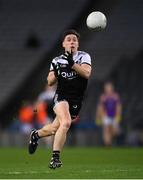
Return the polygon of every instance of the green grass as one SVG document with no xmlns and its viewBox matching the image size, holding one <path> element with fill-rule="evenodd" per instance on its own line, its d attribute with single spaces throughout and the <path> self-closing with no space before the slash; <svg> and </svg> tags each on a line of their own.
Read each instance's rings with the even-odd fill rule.
<svg viewBox="0 0 143 180">
<path fill-rule="evenodd" d="M 48 164 L 50 157 L 51 151 L 46 149 L 38 149 L 35 155 L 30 155 L 27 153 L 27 149 L 17 148 L 0 148 L 0 178 L 4 178 L 9 179 L 11 178 L 16 179 L 26 179 L 39 178 L 52 179 L 56 178 L 61 179 L 67 179 L 72 178 L 76 179 L 101 178 L 143 178 L 143 148 L 114 148 L 110 149 L 102 148 L 64 148 L 62 155 L 63 167 L 55 170 L 48 169 Z"/>
</svg>

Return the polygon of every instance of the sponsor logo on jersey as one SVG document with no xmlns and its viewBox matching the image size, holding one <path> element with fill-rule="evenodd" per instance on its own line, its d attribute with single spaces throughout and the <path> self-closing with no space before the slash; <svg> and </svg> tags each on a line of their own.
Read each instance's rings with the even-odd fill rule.
<svg viewBox="0 0 143 180">
<path fill-rule="evenodd" d="M 73 71 L 71 72 L 61 72 L 61 76 L 64 78 L 72 79 L 76 77 L 77 73 Z"/>
</svg>

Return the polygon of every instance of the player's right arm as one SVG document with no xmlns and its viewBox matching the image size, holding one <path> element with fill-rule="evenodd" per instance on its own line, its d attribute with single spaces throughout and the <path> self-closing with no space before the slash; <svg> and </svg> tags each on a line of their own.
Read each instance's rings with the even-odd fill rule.
<svg viewBox="0 0 143 180">
<path fill-rule="evenodd" d="M 54 71 L 50 71 L 47 78 L 48 84 L 50 86 L 54 85 L 56 83 L 57 79 L 55 75 Z"/>
<path fill-rule="evenodd" d="M 102 119 L 104 116 L 106 116 L 106 112 L 104 106 L 104 102 L 105 98 L 103 93 L 100 97 L 99 102 L 100 111 Z"/>
<path fill-rule="evenodd" d="M 50 67 L 50 71 L 47 78 L 48 84 L 50 86 L 54 85 L 57 81 L 58 73 L 58 69 L 59 65 L 58 67 L 57 64 L 55 60 L 57 58 L 54 58 L 51 63 Z"/>
</svg>

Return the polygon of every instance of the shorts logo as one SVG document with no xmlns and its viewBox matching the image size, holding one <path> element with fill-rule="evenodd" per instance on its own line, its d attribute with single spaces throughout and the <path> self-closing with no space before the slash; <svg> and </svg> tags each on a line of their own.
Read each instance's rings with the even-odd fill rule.
<svg viewBox="0 0 143 180">
<path fill-rule="evenodd" d="M 73 109 L 74 107 L 76 110 L 77 106 L 78 105 L 73 105 Z"/>
</svg>

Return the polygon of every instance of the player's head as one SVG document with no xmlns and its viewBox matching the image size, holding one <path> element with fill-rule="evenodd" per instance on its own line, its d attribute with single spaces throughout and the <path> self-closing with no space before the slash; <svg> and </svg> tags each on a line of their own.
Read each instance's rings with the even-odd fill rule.
<svg viewBox="0 0 143 180">
<path fill-rule="evenodd" d="M 105 93 L 110 94 L 114 91 L 114 87 L 112 83 L 110 82 L 106 82 L 104 85 L 104 89 Z"/>
<path fill-rule="evenodd" d="M 72 29 L 70 29 L 66 31 L 63 33 L 62 45 L 66 52 L 67 51 L 73 51 L 71 52 L 76 53 L 78 49 L 79 45 L 79 42 L 80 34 L 76 31 Z"/>
</svg>

